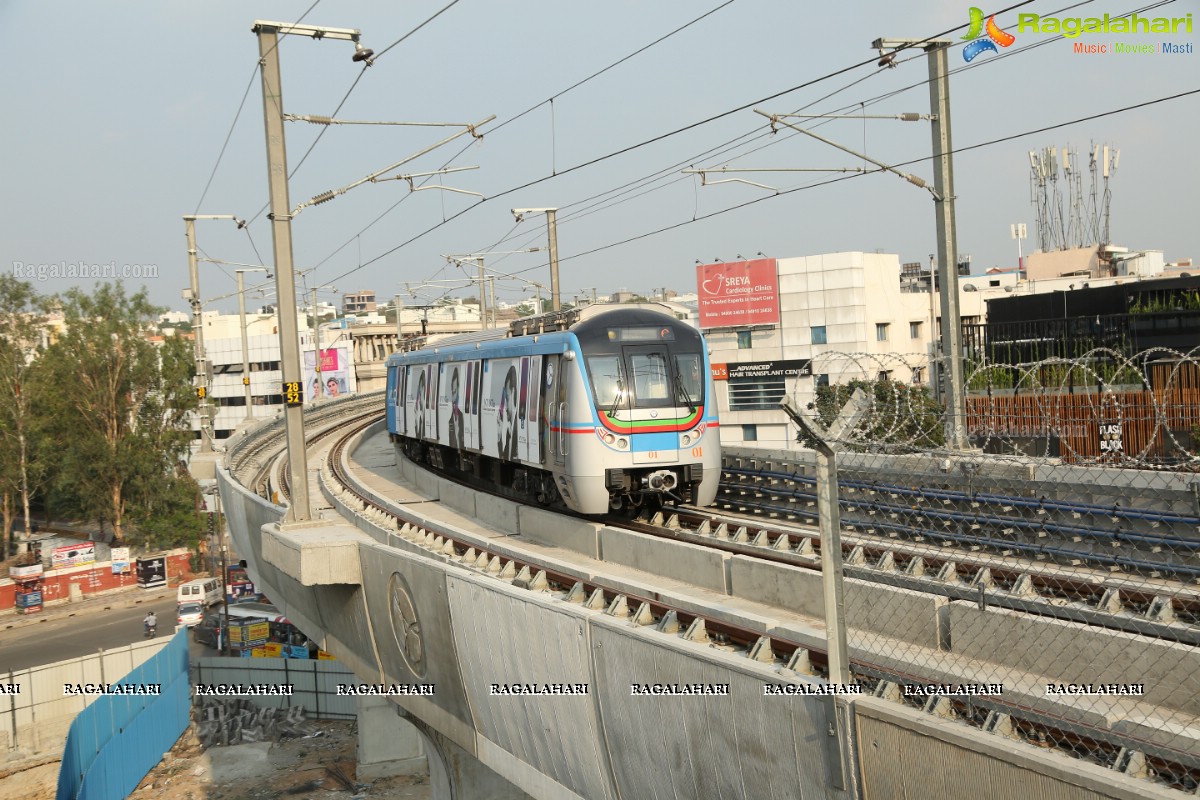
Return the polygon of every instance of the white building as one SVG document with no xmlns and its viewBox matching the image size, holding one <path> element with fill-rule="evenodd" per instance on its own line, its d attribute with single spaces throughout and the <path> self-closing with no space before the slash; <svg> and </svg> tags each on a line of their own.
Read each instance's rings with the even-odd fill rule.
<svg viewBox="0 0 1200 800">
<path fill-rule="evenodd" d="M 250 416 L 256 419 L 270 418 L 282 409 L 282 378 L 277 316 L 273 313 L 247 313 L 246 321 L 249 374 L 244 373 L 240 315 L 205 311 L 202 317 L 204 351 L 211 368 L 208 401 L 214 415 L 212 426 L 214 439 L 225 439 Z M 327 384 L 329 378 L 336 377 L 338 392 L 355 391 L 353 348 L 348 336 L 334 326 L 322 325 L 321 349 L 326 352 L 336 350 L 336 356 L 327 355 L 326 361 L 336 360 L 338 370 L 327 370 L 322 376 L 321 385 Z M 305 314 L 299 313 L 298 318 L 299 333 L 298 340 L 302 358 L 308 358 L 309 373 L 314 371 L 314 339 Z M 190 422 L 195 438 L 199 440 L 199 417 L 193 414 Z M 306 375 L 305 400 L 312 401 L 311 376 Z M 246 413 L 246 377 L 250 392 L 250 414 Z M 328 393 L 323 387 L 322 397 Z"/>
<path fill-rule="evenodd" d="M 939 297 L 927 291 L 901 291 L 901 262 L 896 254 L 849 252 L 699 267 L 699 316 L 711 350 L 724 445 L 750 444 L 777 449 L 796 448 L 794 425 L 778 405 L 787 394 L 801 407 L 814 400 L 817 386 L 884 377 L 912 384 L 927 384 L 931 336 L 940 324 Z M 985 292 L 965 278 L 960 280 L 961 317 L 982 322 Z M 727 305 L 730 323 L 713 325 L 714 303 Z M 757 303 L 753 317 L 742 316 L 735 309 Z M 722 299 L 722 291 L 738 292 L 739 284 L 753 291 Z M 754 274 L 740 275 L 743 264 L 756 265 Z M 997 292 L 1008 279 L 997 278 Z M 774 271 L 776 283 L 772 289 L 769 274 Z"/>
</svg>

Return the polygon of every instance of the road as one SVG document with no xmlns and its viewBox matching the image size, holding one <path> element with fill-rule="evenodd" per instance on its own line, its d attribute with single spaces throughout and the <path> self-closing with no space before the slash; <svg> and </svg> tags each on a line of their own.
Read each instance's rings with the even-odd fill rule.
<svg viewBox="0 0 1200 800">
<path fill-rule="evenodd" d="M 153 609 L 159 619 L 159 635 L 171 635 L 175 625 L 175 598 L 173 594 L 153 597 L 137 604 L 137 598 L 123 595 L 114 597 L 111 603 L 91 604 L 68 616 L 65 609 L 55 608 L 48 611 L 45 621 L 0 632 L 0 674 L 95 653 L 100 649 L 109 649 L 140 640 L 142 633 L 142 621 L 147 611 Z"/>
</svg>

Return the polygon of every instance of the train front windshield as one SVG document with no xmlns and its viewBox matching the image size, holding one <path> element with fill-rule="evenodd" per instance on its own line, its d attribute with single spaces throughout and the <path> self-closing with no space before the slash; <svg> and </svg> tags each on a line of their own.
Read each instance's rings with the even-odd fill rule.
<svg viewBox="0 0 1200 800">
<path fill-rule="evenodd" d="M 594 355 L 586 359 L 597 406 L 612 413 L 628 408 L 695 407 L 704 402 L 704 383 L 702 377 L 703 360 L 700 353 L 671 353 L 666 347 L 628 346 L 620 354 Z"/>
</svg>

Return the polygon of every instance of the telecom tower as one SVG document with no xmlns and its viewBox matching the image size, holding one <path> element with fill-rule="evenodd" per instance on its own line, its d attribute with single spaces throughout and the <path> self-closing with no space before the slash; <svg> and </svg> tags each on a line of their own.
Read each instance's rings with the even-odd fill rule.
<svg viewBox="0 0 1200 800">
<path fill-rule="evenodd" d="M 1044 252 L 1110 243 L 1110 217 L 1111 195 L 1110 178 L 1115 174 L 1119 160 L 1119 150 L 1108 145 L 1093 145 L 1090 154 L 1091 192 L 1086 205 L 1083 192 L 1081 163 L 1077 151 L 1069 147 L 1062 148 L 1061 161 L 1066 193 L 1070 206 L 1068 215 L 1064 221 L 1062 191 L 1059 184 L 1059 153 L 1053 146 L 1029 152 L 1030 166 L 1031 203 L 1035 206 L 1039 248 Z"/>
</svg>

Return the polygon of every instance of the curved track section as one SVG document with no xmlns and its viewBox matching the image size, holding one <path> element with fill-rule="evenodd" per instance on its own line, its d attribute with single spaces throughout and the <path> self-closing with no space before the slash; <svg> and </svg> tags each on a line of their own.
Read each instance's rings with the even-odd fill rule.
<svg viewBox="0 0 1200 800">
<path fill-rule="evenodd" d="M 522 551 L 514 539 L 488 543 L 431 520 L 408 515 L 383 496 L 357 481 L 348 465 L 349 454 L 370 424 L 363 424 L 336 441 L 330 449 L 322 475 L 326 496 L 389 537 L 396 536 L 433 558 L 453 563 L 521 590 L 531 592 L 670 637 L 704 645 L 779 670 L 781 675 L 827 676 L 827 656 L 820 637 L 788 634 L 778 626 L 760 626 L 673 600 L 659 592 L 637 591 L 627 581 L 607 579 L 588 568 L 566 569 L 562 560 Z M 844 543 L 848 577 L 917 595 L 991 603 L 1034 617 L 1048 616 L 1085 629 L 1101 627 L 1169 641 L 1195 643 L 1197 595 L 1174 593 L 1168 612 L 1154 612 L 1157 595 L 1125 591 L 1128 602 L 1145 604 L 1150 615 L 1115 614 L 1110 599 L 1121 578 L 1099 573 L 1064 587 L 1049 565 L 1030 563 L 1015 565 L 1011 557 L 977 552 L 951 558 L 929 544 L 888 542 L 885 537 L 849 535 Z M 899 687 L 917 684 L 982 684 L 988 677 L 947 657 L 935 669 L 925 657 L 898 661 L 888 650 L 874 649 L 860 637 L 850 659 L 853 680 L 863 691 L 1041 747 L 1122 769 L 1124 754 L 1135 751 L 1154 761 L 1153 773 L 1172 785 L 1195 786 L 1200 780 L 1200 763 L 1194 738 L 1156 739 L 1144 727 L 1101 723 L 1077 707 L 1050 704 L 1020 692 L 970 697 L 908 696 Z M 757 525 L 754 520 L 689 508 L 674 514 L 606 524 L 717 552 L 720 557 L 773 563 L 787 569 L 819 572 L 819 539 L 812 528 Z M 1050 585 L 1072 596 L 1070 601 L 1047 591 Z M 578 521 L 564 516 L 563 526 Z"/>
</svg>

